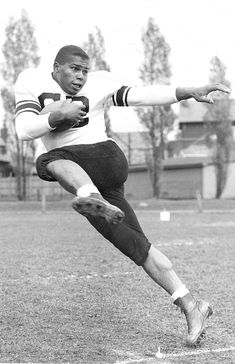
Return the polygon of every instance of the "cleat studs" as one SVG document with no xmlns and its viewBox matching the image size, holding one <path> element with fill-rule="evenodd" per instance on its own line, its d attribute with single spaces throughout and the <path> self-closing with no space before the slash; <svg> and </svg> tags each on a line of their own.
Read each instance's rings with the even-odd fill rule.
<svg viewBox="0 0 235 364">
<path fill-rule="evenodd" d="M 107 222 L 112 224 L 116 224 L 120 223 L 123 219 L 124 217 L 124 213 L 123 213 L 116 207 L 104 201 L 93 198 L 79 198 L 81 199 L 75 198 L 72 204 L 73 208 L 82 215 L 89 217 L 90 216 L 99 217 L 104 218 Z"/>
</svg>

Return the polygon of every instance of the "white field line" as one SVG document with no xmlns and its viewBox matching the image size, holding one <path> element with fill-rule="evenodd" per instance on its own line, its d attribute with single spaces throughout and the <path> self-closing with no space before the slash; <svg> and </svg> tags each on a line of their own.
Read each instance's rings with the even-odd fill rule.
<svg viewBox="0 0 235 364">
<path fill-rule="evenodd" d="M 52 275 L 47 277 L 43 277 L 37 278 L 46 284 L 47 283 L 52 280 L 62 279 L 68 281 L 74 281 L 87 279 L 87 280 L 91 279 L 102 278 L 110 278 L 126 276 L 135 274 L 135 272 L 128 271 L 124 272 L 116 271 L 117 272 L 107 273 L 99 273 L 93 272 L 89 274 L 83 275 L 79 275 L 71 274 L 64 276 L 60 276 Z M 200 242 L 195 243 L 192 241 L 182 241 L 180 240 L 175 242 L 169 243 L 159 243 L 155 246 L 157 247 L 174 246 L 186 246 L 199 245 L 212 244 L 214 243 L 208 240 L 203 240 Z"/>
<path fill-rule="evenodd" d="M 213 353 L 218 353 L 231 351 L 235 351 L 235 346 L 230 346 L 232 347 L 224 348 L 212 349 L 198 350 L 186 352 L 165 354 L 161 352 L 158 351 L 155 355 L 155 356 L 151 358 L 149 357 L 142 358 L 136 357 L 136 359 L 132 358 L 133 359 L 127 359 L 123 361 L 118 361 L 114 363 L 116 364 L 123 364 L 138 363 L 142 363 L 148 361 L 149 364 L 151 362 L 156 363 L 156 360 L 165 359 L 167 359 L 179 357 L 193 356 L 202 355 Z"/>
<path fill-rule="evenodd" d="M 39 208 L 40 209 L 30 210 L 15 210 L 17 211 L 11 210 L 5 210 L 1 211 L 1 214 L 34 214 L 32 215 L 39 214 L 69 214 L 73 213 L 73 215 L 76 215 L 77 213 L 71 209 L 72 210 L 54 210 L 46 209 L 46 210 L 42 212 L 43 211 Z M 222 209 L 206 210 L 205 208 L 201 214 L 205 213 L 214 214 L 219 213 L 217 214 L 230 213 L 235 213 L 235 209 Z M 185 214 L 189 213 L 191 214 L 195 213 L 199 213 L 197 209 L 185 209 L 179 209 L 175 210 L 169 210 L 171 214 Z M 158 214 L 163 210 L 156 209 L 152 209 L 146 210 L 140 209 L 136 208 L 138 209 L 134 209 L 136 213 L 140 214 L 143 213 L 149 213 Z"/>
<path fill-rule="evenodd" d="M 125 272 L 115 271 L 117 272 L 105 273 L 101 273 L 91 272 L 90 274 L 80 275 L 72 274 L 68 274 L 64 276 L 56 275 L 52 275 L 44 277 L 40 276 L 32 276 L 30 279 L 34 281 L 38 281 L 46 285 L 55 280 L 59 280 L 68 281 L 73 282 L 71 281 L 86 280 L 91 280 L 99 278 L 103 278 L 110 279 L 117 277 L 121 277 L 128 276 L 135 274 L 135 272 L 131 271 L 123 271 Z M 187 246 L 213 244 L 213 242 L 209 240 L 206 239 L 199 242 L 188 241 L 180 240 L 170 243 L 159 243 L 155 246 L 157 247 L 180 246 Z M 12 279 L 13 282 L 16 279 Z"/>
<path fill-rule="evenodd" d="M 196 209 L 175 209 L 165 209 L 168 211 L 172 214 L 176 213 L 179 214 L 195 213 L 198 214 L 203 215 L 203 213 L 213 214 L 219 213 L 217 214 L 226 213 L 235 213 L 235 209 L 206 209 L 201 213 Z M 139 209 L 135 209 L 133 210 L 137 213 L 151 213 L 158 214 L 163 211 L 159 209 L 145 209 L 147 210 Z"/>
<path fill-rule="evenodd" d="M 211 210 L 207 209 L 209 210 L 203 210 L 201 214 L 206 213 L 210 214 L 214 214 L 219 213 L 217 214 L 226 213 L 235 213 L 235 209 L 225 209 Z M 191 209 L 187 210 L 181 209 L 178 209 L 174 210 L 169 210 L 171 214 L 172 215 L 176 213 L 177 214 L 188 214 L 186 213 L 195 214 L 199 214 L 198 209 Z M 134 209 L 135 213 L 139 214 L 143 213 L 144 214 L 148 213 L 155 214 L 160 214 L 162 210 L 158 209 L 145 209 L 147 210 L 140 209 L 136 208 L 138 209 Z M 77 214 L 76 212 L 71 209 L 72 210 L 51 210 L 49 209 L 45 211 L 45 213 L 52 214 L 69 214 L 73 213 L 73 215 Z M 43 212 L 40 210 L 35 210 L 35 212 L 37 212 L 41 214 Z M 23 212 L 21 211 L 17 211 L 13 213 L 21 213 Z M 32 213 L 32 211 L 23 211 L 24 212 Z M 10 211 L 5 211 L 8 212 Z"/>
</svg>

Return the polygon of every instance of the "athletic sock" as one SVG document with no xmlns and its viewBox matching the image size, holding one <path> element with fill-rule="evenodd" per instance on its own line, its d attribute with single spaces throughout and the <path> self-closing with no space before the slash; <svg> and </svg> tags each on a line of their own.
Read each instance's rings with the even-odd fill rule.
<svg viewBox="0 0 235 364">
<path fill-rule="evenodd" d="M 185 296 L 189 293 L 189 291 L 185 285 L 180 286 L 174 293 L 173 293 L 171 297 L 173 302 L 174 302 L 179 298 L 181 298 Z"/>
<path fill-rule="evenodd" d="M 92 193 L 100 194 L 99 190 L 92 184 L 87 184 L 85 185 L 84 185 L 77 190 L 77 197 L 86 197 L 90 196 L 91 192 Z"/>
</svg>

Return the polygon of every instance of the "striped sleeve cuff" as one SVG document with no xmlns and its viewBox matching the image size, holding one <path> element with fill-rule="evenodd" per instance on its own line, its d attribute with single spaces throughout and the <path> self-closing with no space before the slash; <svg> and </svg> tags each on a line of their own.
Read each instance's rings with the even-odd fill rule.
<svg viewBox="0 0 235 364">
<path fill-rule="evenodd" d="M 24 112 L 32 112 L 38 115 L 40 113 L 41 109 L 41 105 L 37 102 L 33 100 L 23 100 L 18 102 L 17 101 L 16 107 L 15 114 L 16 112 L 16 117 L 20 114 Z"/>
<path fill-rule="evenodd" d="M 114 106 L 129 106 L 127 101 L 128 93 L 131 87 L 127 86 L 124 86 L 122 87 L 112 95 L 112 99 Z"/>
</svg>

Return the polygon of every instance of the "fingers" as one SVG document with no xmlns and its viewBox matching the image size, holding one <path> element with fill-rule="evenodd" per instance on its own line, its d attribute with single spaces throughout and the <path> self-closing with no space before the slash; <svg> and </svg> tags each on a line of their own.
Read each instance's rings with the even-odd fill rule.
<svg viewBox="0 0 235 364">
<path fill-rule="evenodd" d="M 211 97 L 207 97 L 206 99 L 205 97 L 205 102 L 209 104 L 213 104 L 214 102 L 214 101 Z"/>
<path fill-rule="evenodd" d="M 83 117 L 86 116 L 87 113 L 84 111 L 80 110 L 79 112 L 79 116 Z"/>
<path fill-rule="evenodd" d="M 215 102 L 210 94 L 212 92 L 220 91 L 228 94 L 229 92 L 230 94 L 230 89 L 226 86 L 220 83 L 214 83 L 216 84 L 212 84 L 208 85 L 201 89 L 195 97 L 195 99 L 199 102 L 204 102 L 209 104 L 213 104 Z"/>
<path fill-rule="evenodd" d="M 85 107 L 83 103 L 78 103 L 72 102 L 68 104 L 68 108 L 70 115 L 71 116 L 79 119 L 85 117 L 87 113 L 84 110 Z"/>
<path fill-rule="evenodd" d="M 85 110 L 84 112 L 85 106 L 83 103 L 73 103 L 73 105 L 71 104 L 74 109 L 74 111 L 75 109 L 79 117 L 84 117 L 86 114 Z"/>
<path fill-rule="evenodd" d="M 220 83 L 216 83 L 216 84 L 211 85 L 211 91 L 209 92 L 216 91 L 221 91 L 225 93 L 229 93 L 231 92 L 229 88 L 226 86 Z"/>
<path fill-rule="evenodd" d="M 202 96 L 196 100 L 199 102 L 202 102 L 210 104 L 213 104 L 214 102 L 213 98 L 209 96 Z"/>
</svg>

